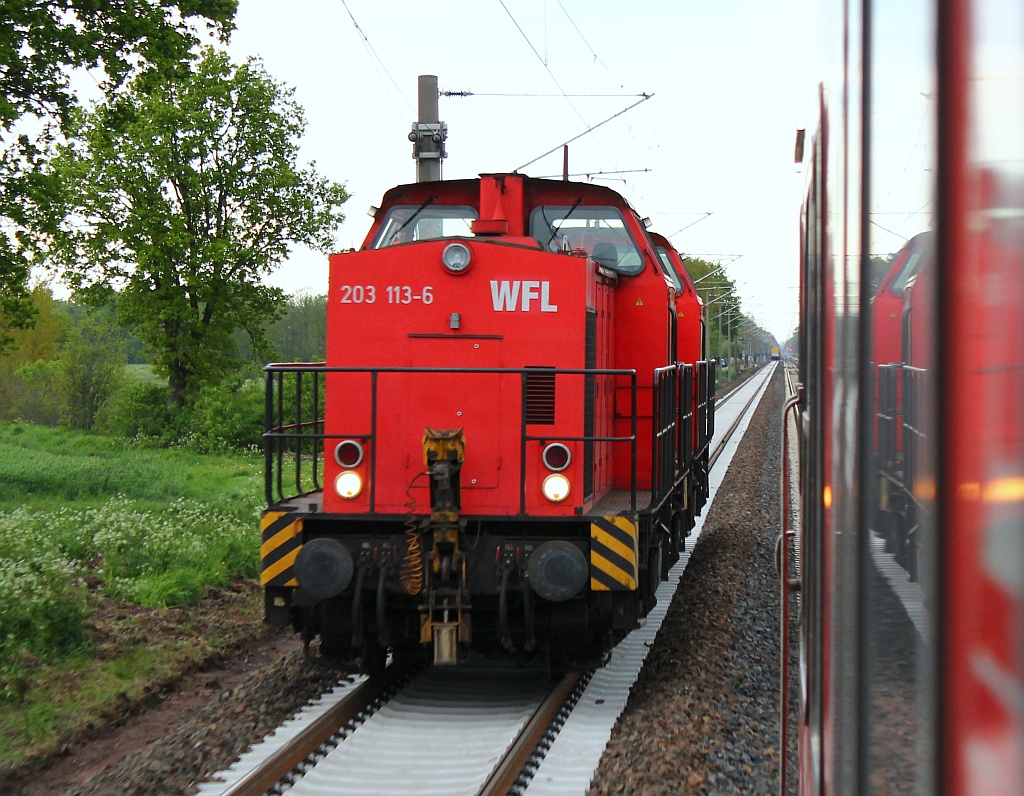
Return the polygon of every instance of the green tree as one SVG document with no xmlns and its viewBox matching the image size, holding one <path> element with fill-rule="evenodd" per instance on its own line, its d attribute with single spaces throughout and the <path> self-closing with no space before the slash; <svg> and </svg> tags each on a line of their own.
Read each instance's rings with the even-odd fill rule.
<svg viewBox="0 0 1024 796">
<path fill-rule="evenodd" d="M 98 411 L 123 382 L 125 370 L 125 355 L 108 317 L 94 313 L 70 329 L 68 337 L 61 349 L 61 383 L 64 409 L 62 421 L 73 429 L 93 429 Z"/>
<path fill-rule="evenodd" d="M 729 356 L 727 349 L 730 338 L 735 342 L 740 336 L 739 331 L 744 320 L 735 284 L 727 275 L 724 266 L 718 262 L 689 257 L 683 262 L 705 306 L 705 318 L 707 323 L 708 341 L 707 357 L 712 358 Z"/>
<path fill-rule="evenodd" d="M 324 361 L 326 354 L 326 329 L 327 299 L 326 295 L 299 294 L 289 297 L 286 314 L 268 329 L 268 336 L 274 347 L 276 357 L 285 362 L 303 361 L 308 362 Z"/>
<path fill-rule="evenodd" d="M 29 292 L 28 297 L 35 322 L 33 326 L 16 329 L 8 327 L 7 333 L 10 343 L 5 353 L 0 353 L 0 420 L 9 420 L 18 416 L 18 409 L 24 390 L 24 385 L 15 375 L 25 363 L 54 360 L 58 355 L 59 345 L 65 330 L 66 322 L 59 311 L 49 288 L 44 285 L 37 285 Z"/>
<path fill-rule="evenodd" d="M 231 30 L 238 0 L 52 0 L 48 2 L 0 2 L 0 221 L 6 233 L 0 236 L 0 353 L 13 342 L 14 330 L 29 328 L 36 316 L 28 282 L 34 259 L 34 233 L 40 219 L 33 217 L 33 204 L 48 202 L 45 185 L 39 181 L 38 161 L 55 135 L 54 126 L 66 122 L 76 99 L 70 84 L 72 69 L 100 67 L 105 75 L 105 89 L 114 90 L 135 70 L 147 68 L 183 72 L 203 28 L 225 40 Z M 18 125 L 28 118 L 33 123 Z"/>
<path fill-rule="evenodd" d="M 54 240 L 54 255 L 78 295 L 94 303 L 116 301 L 120 320 L 146 343 L 155 370 L 168 378 L 172 405 L 181 408 L 203 382 L 215 382 L 238 365 L 233 331 L 245 329 L 257 351 L 267 348 L 264 328 L 281 315 L 283 293 L 260 282 L 286 258 L 292 244 L 299 243 L 327 252 L 334 246 L 333 233 L 343 218 L 339 208 L 348 197 L 344 186 L 317 175 L 314 164 L 302 168 L 297 162 L 298 140 L 305 128 L 302 109 L 292 100 L 293 91 L 273 81 L 257 59 L 233 66 L 225 54 L 207 47 L 192 72 L 179 81 L 154 80 L 143 74 L 127 90 L 70 125 L 71 140 L 52 162 L 52 177 L 67 189 L 64 221 Z"/>
<path fill-rule="evenodd" d="M 888 255 L 871 255 L 869 263 L 869 276 L 872 292 L 874 292 L 888 271 L 895 258 L 896 254 Z"/>
<path fill-rule="evenodd" d="M 55 427 L 59 425 L 65 414 L 65 404 L 62 389 L 62 361 L 58 359 L 26 362 L 14 372 L 17 398 L 14 408 L 18 419 L 34 424 Z"/>
</svg>

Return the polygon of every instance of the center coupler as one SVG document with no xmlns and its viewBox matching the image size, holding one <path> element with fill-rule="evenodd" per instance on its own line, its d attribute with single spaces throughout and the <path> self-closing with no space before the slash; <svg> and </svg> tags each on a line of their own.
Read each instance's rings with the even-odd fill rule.
<svg viewBox="0 0 1024 796">
<path fill-rule="evenodd" d="M 426 587 L 426 602 L 421 608 L 421 644 L 433 643 L 435 664 L 452 665 L 457 663 L 459 645 L 469 645 L 472 639 L 469 591 L 467 585 L 467 564 L 465 554 L 459 547 L 459 539 L 465 523 L 461 516 L 460 470 L 465 458 L 465 438 L 461 428 L 448 430 L 425 428 L 423 440 L 424 461 L 430 477 L 431 514 L 428 529 L 432 542 Z"/>
</svg>

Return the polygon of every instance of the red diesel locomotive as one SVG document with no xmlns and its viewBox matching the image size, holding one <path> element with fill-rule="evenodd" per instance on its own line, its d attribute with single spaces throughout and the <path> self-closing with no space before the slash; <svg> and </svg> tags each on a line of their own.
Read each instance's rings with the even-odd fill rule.
<svg viewBox="0 0 1024 796">
<path fill-rule="evenodd" d="M 664 267 L 641 220 L 621 196 L 606 187 L 498 173 L 474 179 L 406 184 L 386 193 L 361 250 L 331 256 L 326 363 L 312 365 L 267 366 L 267 508 L 262 523 L 262 573 L 268 622 L 292 625 L 328 657 L 360 656 L 365 670 L 381 668 L 387 651 L 428 655 L 438 664 L 457 664 L 472 648 L 487 654 L 546 658 L 554 668 L 600 664 L 617 641 L 636 626 L 653 606 L 655 589 L 676 559 L 707 493 L 708 445 L 713 429 L 714 367 L 703 361 L 700 304 L 685 275 Z"/>
</svg>

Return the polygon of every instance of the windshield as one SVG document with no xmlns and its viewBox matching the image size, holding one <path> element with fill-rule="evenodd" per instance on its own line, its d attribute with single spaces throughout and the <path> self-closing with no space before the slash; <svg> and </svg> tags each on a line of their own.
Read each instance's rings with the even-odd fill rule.
<svg viewBox="0 0 1024 796">
<path fill-rule="evenodd" d="M 422 205 L 397 205 L 390 208 L 371 247 L 377 249 L 401 243 L 452 237 L 468 237 L 472 235 L 471 224 L 478 217 L 475 209 L 469 206 L 449 206 L 433 204 Z"/>
<path fill-rule="evenodd" d="M 914 237 L 892 258 L 883 278 L 883 283 L 893 272 L 894 266 L 898 265 L 899 270 L 893 275 L 889 289 L 895 296 L 902 296 L 908 283 L 918 272 L 924 263 L 930 256 L 932 244 L 932 232 L 924 232 Z M 876 256 L 873 260 L 881 259 Z"/>
<path fill-rule="evenodd" d="M 623 274 L 634 275 L 643 271 L 643 256 L 629 231 L 620 211 L 615 207 L 574 205 L 554 206 L 537 206 L 530 214 L 530 235 L 548 250 L 553 251 L 566 248 L 586 250 L 595 261 L 608 268 Z"/>
<path fill-rule="evenodd" d="M 910 253 L 904 265 L 894 280 L 891 288 L 893 293 L 899 296 L 902 295 L 910 278 L 914 276 L 918 272 L 924 253 L 923 249 L 918 248 Z"/>
<path fill-rule="evenodd" d="M 663 270 L 678 292 L 683 292 L 683 288 L 681 279 L 668 254 L 667 250 L 662 247 L 656 247 L 656 251 L 661 262 Z"/>
</svg>

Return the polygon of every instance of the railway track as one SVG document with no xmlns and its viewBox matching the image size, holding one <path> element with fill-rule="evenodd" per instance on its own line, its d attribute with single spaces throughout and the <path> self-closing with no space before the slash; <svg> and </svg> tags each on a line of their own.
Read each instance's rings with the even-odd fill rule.
<svg viewBox="0 0 1024 796">
<path fill-rule="evenodd" d="M 381 678 L 352 678 L 295 719 L 296 726 L 285 727 L 198 789 L 203 796 L 251 796 L 264 793 L 315 794 L 337 793 L 556 794 L 585 791 L 608 738 L 664 616 L 703 524 L 700 520 L 686 543 L 686 552 L 658 592 L 658 604 L 641 627 L 614 649 L 611 664 L 597 671 L 568 674 L 552 687 L 544 669 L 481 661 L 458 667 L 415 670 L 393 661 Z M 717 488 L 745 427 L 775 368 L 767 368 L 721 400 L 719 437 L 712 452 L 712 463 L 721 461 L 712 488 Z"/>
</svg>

